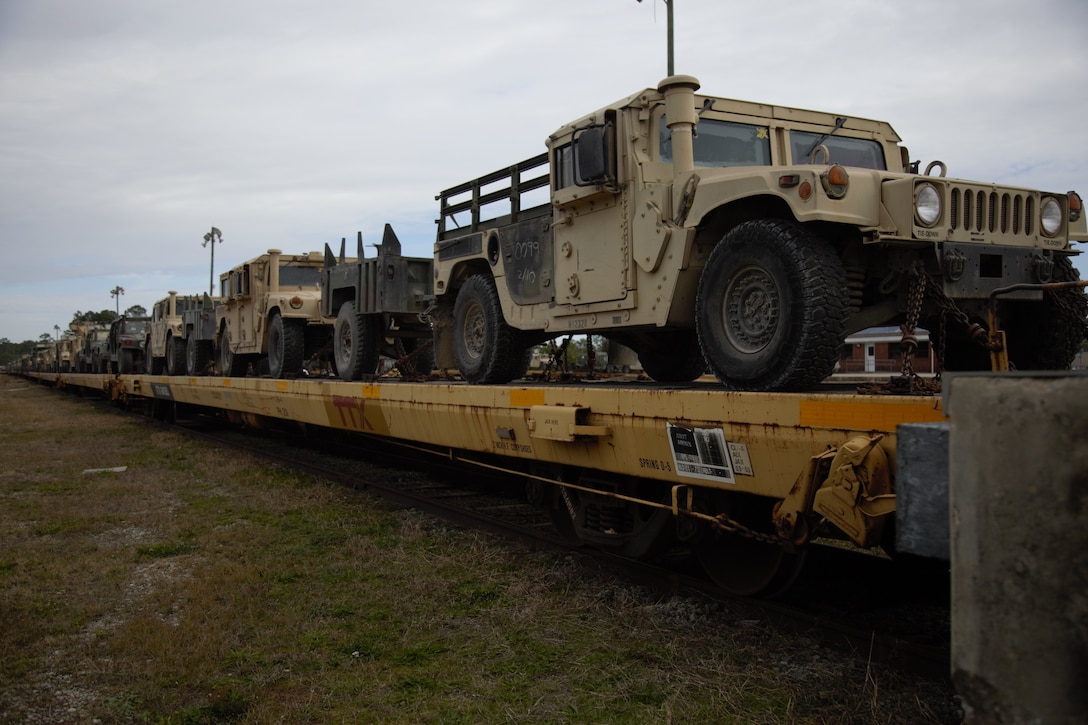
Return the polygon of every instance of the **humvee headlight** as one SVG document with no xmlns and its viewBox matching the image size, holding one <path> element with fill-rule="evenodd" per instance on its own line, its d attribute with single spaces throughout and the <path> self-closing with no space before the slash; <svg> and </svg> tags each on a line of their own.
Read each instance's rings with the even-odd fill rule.
<svg viewBox="0 0 1088 725">
<path fill-rule="evenodd" d="M 1059 232 L 1062 227 L 1062 209 L 1060 204 L 1054 197 L 1047 197 L 1042 204 L 1041 223 L 1043 233 L 1048 236 L 1053 236 Z"/>
<path fill-rule="evenodd" d="M 922 226 L 929 227 L 934 226 L 941 216 L 941 201 L 940 194 L 934 186 L 928 183 L 919 185 L 916 189 L 915 200 L 915 209 L 917 220 Z"/>
</svg>

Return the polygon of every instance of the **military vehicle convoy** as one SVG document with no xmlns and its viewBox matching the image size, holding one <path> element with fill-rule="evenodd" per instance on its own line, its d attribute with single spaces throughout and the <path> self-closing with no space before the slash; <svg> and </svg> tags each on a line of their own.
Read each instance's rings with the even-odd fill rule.
<svg viewBox="0 0 1088 725">
<path fill-rule="evenodd" d="M 285 255 L 276 248 L 220 275 L 221 299 L 216 309 L 217 341 L 219 373 L 228 376 L 257 375 L 267 359 L 268 373 L 275 379 L 301 372 L 305 359 L 326 346 L 334 320 L 322 317 L 319 281 L 324 267 L 324 256 L 319 252 L 297 255 Z"/>
<path fill-rule="evenodd" d="M 1081 198 L 1074 192 L 1058 193 L 949 178 L 936 160 L 921 175 L 889 123 L 702 95 L 695 77 L 677 75 L 561 127 L 546 140 L 547 153 L 442 192 L 434 259 L 436 301 L 432 314 L 437 368 L 457 368 L 470 383 L 504 383 L 524 374 L 530 346 L 569 332 L 601 334 L 635 349 L 647 374 L 659 381 L 689 381 L 709 369 L 728 389 L 788 392 L 810 388 L 832 372 L 846 334 L 877 325 L 902 324 L 906 349 L 917 325 L 929 328 L 945 369 L 989 369 L 988 305 L 993 294 L 1011 362 L 1022 369 L 1066 368 L 1085 334 L 1086 297 L 1081 289 L 1004 288 L 1076 279 L 1070 242 L 1088 239 Z M 522 202 L 545 188 L 547 201 L 531 206 Z"/>
<path fill-rule="evenodd" d="M 944 162 L 932 161 L 922 174 L 893 128 L 885 122 L 697 94 L 699 81 L 679 74 L 558 128 L 546 141 L 547 152 L 441 192 L 433 258 L 403 257 L 399 240 L 388 225 L 375 257 L 366 259 L 360 237 L 355 259 L 331 251 L 286 256 L 274 249 L 221 275 L 221 298 L 170 296 L 155 305 L 145 345 L 152 373 L 297 376 L 314 357 L 331 361 L 341 379 L 353 381 L 380 371 L 382 357 L 415 362 L 417 370 L 457 369 L 470 384 L 502 384 L 524 375 L 534 345 L 574 333 L 599 335 L 634 350 L 644 371 L 658 382 L 688 382 L 710 371 L 730 390 L 802 392 L 832 374 L 847 334 L 880 325 L 900 325 L 904 362 L 913 357 L 918 326 L 929 330 L 939 369 L 989 369 L 1003 353 L 1007 364 L 1020 369 L 1067 369 L 1087 334 L 1088 299 L 1082 289 L 1058 284 L 1076 281 L 1072 243 L 1088 241 L 1082 198 L 1074 192 L 1058 193 L 947 177 Z M 114 372 L 133 363 L 114 354 Z"/>
<path fill-rule="evenodd" d="M 381 356 L 400 361 L 406 372 L 430 372 L 433 361 L 430 351 L 431 329 L 425 313 L 432 301 L 433 262 L 430 258 L 402 257 L 400 242 L 390 225 L 385 224 L 382 241 L 376 248 L 376 257 L 365 258 L 361 232 L 357 238 L 357 257 L 351 261 L 345 259 L 345 240 L 341 240 L 340 257 L 335 256 L 329 246 L 325 244 L 325 263 L 321 283 L 321 312 L 326 319 L 334 319 L 332 358 L 338 375 L 347 382 L 378 373 Z"/>
</svg>

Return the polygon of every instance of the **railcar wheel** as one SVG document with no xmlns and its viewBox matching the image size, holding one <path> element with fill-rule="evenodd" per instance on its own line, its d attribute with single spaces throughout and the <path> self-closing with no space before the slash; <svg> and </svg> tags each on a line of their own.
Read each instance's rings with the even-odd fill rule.
<svg viewBox="0 0 1088 725">
<path fill-rule="evenodd" d="M 523 375 L 527 367 L 529 352 L 522 343 L 520 333 L 505 322 L 494 281 L 487 275 L 475 275 L 467 279 L 458 292 L 454 308 L 453 347 L 458 367 L 465 380 L 474 384 L 503 384 Z"/>
<path fill-rule="evenodd" d="M 305 332 L 304 325 L 301 320 L 285 319 L 278 312 L 274 312 L 270 320 L 268 336 L 268 358 L 270 374 L 272 378 L 283 378 L 285 373 L 296 373 L 301 370 L 303 362 L 304 340 Z"/>
<path fill-rule="evenodd" d="M 807 554 L 807 548 L 795 554 L 784 551 L 779 544 L 750 538 L 738 533 L 714 530 L 705 532 L 692 546 L 697 559 L 713 583 L 739 596 L 773 596 L 783 593 L 794 581 L 800 572 Z M 717 496 L 714 509 L 720 511 L 723 504 L 727 516 L 755 532 L 764 534 L 773 532 L 772 521 L 773 500 L 750 497 L 731 497 Z"/>
<path fill-rule="evenodd" d="M 186 348 L 178 342 L 175 336 L 171 335 L 167 338 L 166 345 L 166 373 L 171 376 L 181 375 L 185 373 L 186 365 Z"/>
<path fill-rule="evenodd" d="M 577 544 L 581 541 L 576 532 L 575 521 L 577 514 L 577 490 L 566 489 L 555 483 L 540 479 L 544 478 L 556 481 L 570 481 L 570 474 L 562 465 L 542 462 L 533 462 L 529 470 L 530 475 L 525 478 L 525 494 L 527 502 L 546 510 L 560 539 L 570 544 Z"/>
<path fill-rule="evenodd" d="M 643 505 L 609 495 L 620 494 L 635 499 L 667 503 L 669 490 L 655 481 L 596 476 L 590 473 L 570 471 L 570 476 L 559 480 L 577 481 L 579 489 L 553 485 L 553 492 L 548 495 L 549 509 L 553 524 L 562 537 L 633 559 L 645 559 L 668 551 L 676 545 L 676 521 L 669 509 Z"/>
<path fill-rule="evenodd" d="M 379 361 L 382 342 L 382 321 L 379 315 L 358 315 L 353 302 L 347 302 L 341 306 L 334 325 L 333 342 L 334 361 L 338 375 L 345 381 L 360 380 L 364 374 L 375 374 Z"/>
<path fill-rule="evenodd" d="M 708 365 L 721 382 L 731 389 L 754 391 L 801 391 L 811 388 L 832 373 L 844 338 L 848 316 L 846 274 L 839 258 L 829 244 L 794 223 L 774 218 L 745 222 L 729 232 L 713 250 L 700 277 L 696 300 L 696 319 L 699 340 Z"/>
<path fill-rule="evenodd" d="M 655 381 L 666 383 L 682 383 L 694 380 L 706 372 L 707 367 L 695 329 L 655 335 L 651 345 L 642 347 L 638 352 L 638 359 L 645 373 Z"/>
</svg>

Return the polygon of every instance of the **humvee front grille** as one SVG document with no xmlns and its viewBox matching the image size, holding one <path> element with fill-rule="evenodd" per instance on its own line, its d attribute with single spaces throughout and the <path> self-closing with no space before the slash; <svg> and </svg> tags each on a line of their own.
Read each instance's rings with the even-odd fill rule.
<svg viewBox="0 0 1088 725">
<path fill-rule="evenodd" d="M 1034 194 L 1018 191 L 999 191 L 991 189 L 953 186 L 950 192 L 950 227 L 955 231 L 974 232 L 1014 236 L 1031 237 L 1036 233 L 1035 222 L 1037 200 Z"/>
</svg>

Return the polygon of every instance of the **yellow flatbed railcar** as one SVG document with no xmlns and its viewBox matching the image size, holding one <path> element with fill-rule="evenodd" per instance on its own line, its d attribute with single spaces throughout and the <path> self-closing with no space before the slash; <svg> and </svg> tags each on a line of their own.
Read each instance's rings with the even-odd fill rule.
<svg viewBox="0 0 1088 725">
<path fill-rule="evenodd" d="M 543 502 L 584 542 L 643 557 L 678 542 L 690 545 L 707 570 L 721 585 L 742 593 L 766 592 L 792 577 L 805 545 L 829 523 L 861 548 L 888 544 L 885 525 L 895 511 L 896 441 L 900 424 L 944 422 L 940 396 L 868 396 L 841 392 L 800 394 L 731 392 L 714 383 L 672 387 L 629 381 L 599 381 L 576 384 L 532 383 L 502 386 L 471 386 L 459 382 L 382 380 L 349 383 L 332 380 L 32 373 L 55 384 L 101 390 L 116 399 L 222 410 L 233 421 L 261 427 L 279 420 L 385 438 L 522 474 Z"/>
</svg>

